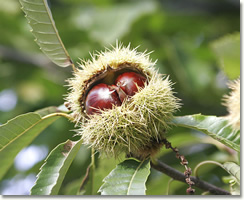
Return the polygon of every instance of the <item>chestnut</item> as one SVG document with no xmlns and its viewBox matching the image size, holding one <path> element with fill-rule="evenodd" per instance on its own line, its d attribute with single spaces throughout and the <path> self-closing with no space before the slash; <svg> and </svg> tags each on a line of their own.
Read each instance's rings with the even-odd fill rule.
<svg viewBox="0 0 244 200">
<path fill-rule="evenodd" d="M 118 95 L 113 87 L 103 83 L 99 83 L 101 84 L 95 85 L 88 93 L 85 102 L 86 113 L 89 114 L 100 113 L 99 109 L 103 110 L 108 109 L 112 109 L 113 105 L 120 106 L 121 104 L 121 102 L 118 96 Z"/>
<path fill-rule="evenodd" d="M 115 84 L 125 92 L 128 96 L 132 96 L 138 91 L 138 87 L 144 87 L 145 81 L 146 83 L 146 78 L 142 75 L 138 73 L 132 72 L 125 72 L 118 76 L 116 80 L 115 79 Z"/>
<path fill-rule="evenodd" d="M 89 91 L 85 101 L 86 113 L 89 115 L 97 113 L 100 113 L 99 109 L 103 110 L 108 109 L 112 109 L 113 105 L 120 106 L 124 100 L 127 96 L 132 96 L 138 91 L 138 87 L 144 87 L 144 86 L 146 79 L 145 77 L 137 73 L 133 72 L 127 72 L 120 74 L 115 81 L 115 85 L 111 85 L 111 86 L 104 83 L 100 83 L 96 85 Z"/>
</svg>

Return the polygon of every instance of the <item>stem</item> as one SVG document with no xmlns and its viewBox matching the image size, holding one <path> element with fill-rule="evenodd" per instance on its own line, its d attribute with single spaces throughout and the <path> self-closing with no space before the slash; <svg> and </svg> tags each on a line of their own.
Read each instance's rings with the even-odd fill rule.
<svg viewBox="0 0 244 200">
<path fill-rule="evenodd" d="M 71 121 L 73 121 L 75 119 L 68 114 L 64 113 L 59 112 L 61 113 L 54 113 L 47 115 L 42 118 L 43 119 L 55 116 L 61 116 L 66 118 L 70 120 Z"/>
<path fill-rule="evenodd" d="M 206 191 L 201 194 L 202 195 L 209 195 L 209 191 Z"/>
<path fill-rule="evenodd" d="M 151 167 L 165 174 L 174 179 L 185 183 L 185 175 L 177 170 L 171 167 L 160 161 L 157 161 L 157 163 L 151 162 Z M 220 195 L 229 195 L 231 194 L 227 191 L 221 188 L 219 188 L 211 184 L 201 180 L 195 177 L 191 176 L 191 180 L 196 184 L 193 185 L 205 191 L 209 191 L 211 194 Z"/>
<path fill-rule="evenodd" d="M 193 194 L 195 193 L 195 189 L 192 188 L 192 187 L 195 183 L 191 180 L 191 176 L 192 172 L 191 168 L 188 167 L 188 162 L 186 158 L 184 157 L 186 156 L 180 155 L 180 154 L 178 149 L 173 147 L 172 146 L 170 142 L 166 139 L 166 138 L 162 140 L 163 144 L 165 145 L 166 149 L 170 149 L 169 148 L 174 152 L 176 153 L 176 158 L 180 160 L 181 166 L 182 164 L 185 168 L 184 174 L 185 176 L 185 181 L 189 186 L 186 191 L 188 195 L 189 194 Z"/>
<path fill-rule="evenodd" d="M 224 169 L 222 165 L 222 164 L 219 163 L 215 161 L 209 161 L 211 160 L 207 161 L 204 161 L 200 163 L 195 167 L 194 172 L 193 174 L 197 177 L 200 177 L 198 175 L 198 171 L 200 167 L 206 164 L 214 164 L 218 166 L 219 166 Z"/>
<path fill-rule="evenodd" d="M 167 194 L 165 195 L 169 195 L 170 187 L 171 183 L 175 180 L 172 178 L 168 181 Z"/>
<path fill-rule="evenodd" d="M 92 186 L 91 190 L 91 194 L 93 194 L 93 188 L 94 190 L 93 184 L 94 186 L 94 180 L 95 166 L 95 150 L 92 146 L 91 151 L 91 171 L 92 169 L 91 178 L 91 188 Z"/>
<path fill-rule="evenodd" d="M 73 62 L 72 62 L 71 66 L 72 66 L 73 71 L 76 72 L 78 71 Z"/>
<path fill-rule="evenodd" d="M 91 189 L 91 193 L 88 195 L 93 195 L 94 190 L 93 183 L 94 185 L 94 180 L 95 164 L 95 152 L 94 148 L 91 148 L 91 162 L 89 166 L 88 165 L 86 173 L 83 179 L 78 192 L 77 191 L 77 195 L 81 195 L 80 194 L 85 188 L 85 187 L 88 183 L 88 181 L 90 181 Z"/>
</svg>

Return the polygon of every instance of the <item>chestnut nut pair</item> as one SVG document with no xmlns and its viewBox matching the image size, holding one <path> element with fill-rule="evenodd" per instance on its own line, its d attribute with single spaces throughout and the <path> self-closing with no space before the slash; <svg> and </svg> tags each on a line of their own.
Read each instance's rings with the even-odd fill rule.
<svg viewBox="0 0 244 200">
<path fill-rule="evenodd" d="M 112 109 L 113 105 L 116 106 L 121 106 L 122 103 L 127 96 L 132 96 L 138 91 L 138 87 L 144 87 L 145 81 L 146 83 L 146 78 L 142 75 L 138 73 L 132 72 L 125 72 L 121 74 L 120 74 L 115 81 L 115 85 L 108 85 L 104 83 L 100 83 L 96 85 L 88 92 L 85 103 L 86 113 L 90 115 L 97 113 L 100 113 L 100 110 L 111 109 Z"/>
</svg>

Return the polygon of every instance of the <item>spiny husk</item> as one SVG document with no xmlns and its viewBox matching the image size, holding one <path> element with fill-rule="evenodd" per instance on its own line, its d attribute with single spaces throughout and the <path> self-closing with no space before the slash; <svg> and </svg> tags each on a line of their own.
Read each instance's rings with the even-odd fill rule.
<svg viewBox="0 0 244 200">
<path fill-rule="evenodd" d="M 113 51 L 109 51 L 99 54 L 97 58 L 82 64 L 82 69 L 75 73 L 75 77 L 69 81 L 71 88 L 71 93 L 68 95 L 67 100 L 74 115 L 75 121 L 81 127 L 79 132 L 85 144 L 92 146 L 97 150 L 111 156 L 116 156 L 123 152 L 130 154 L 138 158 L 143 158 L 156 152 L 161 145 L 161 141 L 165 136 L 165 132 L 169 127 L 169 122 L 172 117 L 174 112 L 180 107 L 179 103 L 179 99 L 174 96 L 171 88 L 172 84 L 166 76 L 159 75 L 154 68 L 154 63 L 149 60 L 148 54 L 135 52 L 136 50 L 130 50 L 129 47 L 115 47 Z M 107 70 L 107 65 L 115 69 L 126 63 L 136 68 L 147 76 L 148 80 L 144 88 L 139 88 L 139 91 L 133 96 L 123 101 L 122 105 L 109 110 L 101 111 L 101 114 L 95 114 L 88 117 L 85 113 L 81 103 L 81 97 L 84 93 L 86 89 L 86 84 L 95 77 L 94 74 Z"/>
<path fill-rule="evenodd" d="M 228 83 L 228 87 L 232 90 L 231 91 L 229 95 L 224 95 L 223 101 L 224 101 L 223 105 L 227 107 L 227 110 L 229 113 L 227 117 L 227 118 L 229 121 L 229 122 L 235 130 L 240 130 L 240 79 L 238 79 Z"/>
<path fill-rule="evenodd" d="M 103 151 L 108 155 L 117 155 L 121 152 L 131 153 L 137 157 L 141 157 L 141 154 L 151 154 L 155 149 L 148 151 L 154 142 L 159 143 L 165 136 L 165 132 L 169 127 L 168 123 L 172 116 L 172 113 L 179 108 L 178 100 L 173 95 L 171 88 L 171 84 L 167 78 L 163 80 L 156 74 L 145 87 L 128 100 L 123 102 L 122 105 L 113 109 L 104 111 L 99 115 L 92 115 L 88 121 L 82 125 L 81 132 L 84 143 L 89 144 L 98 150 Z M 149 152 L 143 152 L 144 148 Z"/>
<path fill-rule="evenodd" d="M 122 45 L 118 45 L 111 50 L 108 49 L 104 52 L 99 53 L 94 55 L 91 60 L 86 61 L 82 61 L 80 65 L 81 69 L 77 69 L 77 72 L 74 73 L 74 78 L 69 79 L 68 81 L 70 88 L 71 92 L 67 95 L 66 100 L 69 104 L 70 108 L 73 112 L 73 115 L 76 123 L 79 123 L 82 119 L 84 115 L 84 102 L 81 100 L 87 90 L 88 83 L 95 79 L 97 75 L 107 71 L 108 67 L 113 69 L 117 69 L 123 65 L 129 65 L 132 67 L 136 68 L 141 71 L 144 75 L 150 76 L 156 72 L 154 68 L 155 62 L 151 62 L 147 53 L 136 52 L 136 49 L 131 50 L 130 46 L 122 47 Z"/>
</svg>

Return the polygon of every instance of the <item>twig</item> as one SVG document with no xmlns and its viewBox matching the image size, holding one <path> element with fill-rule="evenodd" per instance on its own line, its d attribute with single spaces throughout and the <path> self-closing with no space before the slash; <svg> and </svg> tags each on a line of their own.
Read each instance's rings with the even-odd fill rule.
<svg viewBox="0 0 244 200">
<path fill-rule="evenodd" d="M 185 172 L 184 173 L 185 177 L 185 181 L 189 186 L 186 191 L 188 195 L 189 194 L 194 194 L 196 190 L 191 187 L 195 184 L 194 181 L 191 180 L 191 176 L 192 172 L 191 168 L 188 167 L 188 162 L 186 158 L 184 157 L 186 156 L 180 155 L 180 154 L 178 149 L 173 147 L 172 146 L 170 142 L 169 142 L 166 138 L 162 140 L 163 144 L 165 145 L 166 149 L 170 149 L 169 148 L 174 152 L 176 153 L 176 158 L 180 160 L 181 166 L 182 164 L 185 168 Z"/>
<path fill-rule="evenodd" d="M 151 162 L 151 166 L 155 169 L 163 173 L 176 180 L 183 182 L 185 182 L 185 174 L 180 172 L 177 170 L 160 161 L 156 160 L 158 161 Z M 229 195 L 231 194 L 227 191 L 217 187 L 211 184 L 201 180 L 195 177 L 191 176 L 190 175 L 191 180 L 195 183 L 194 186 L 199 188 L 205 191 L 209 191 L 211 194 L 220 195 Z"/>
</svg>

